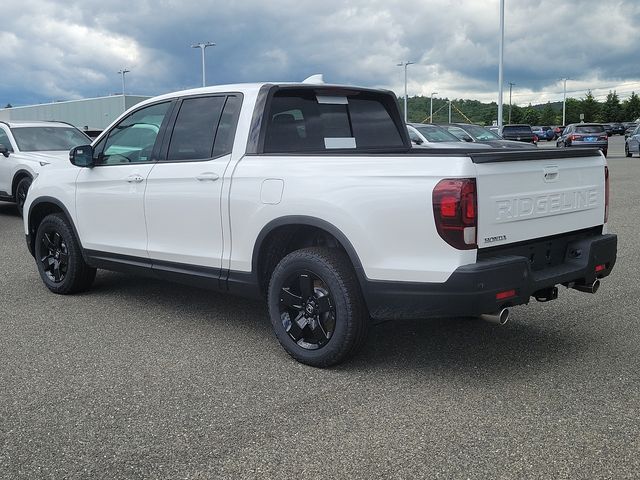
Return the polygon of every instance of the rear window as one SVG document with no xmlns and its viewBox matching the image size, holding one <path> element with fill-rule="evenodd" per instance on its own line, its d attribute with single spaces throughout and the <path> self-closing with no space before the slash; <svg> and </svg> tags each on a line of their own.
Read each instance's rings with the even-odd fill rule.
<svg viewBox="0 0 640 480">
<path fill-rule="evenodd" d="M 373 149 L 377 150 L 407 148 L 391 113 L 391 108 L 395 108 L 392 96 L 370 92 L 348 92 L 344 94 L 336 94 L 313 89 L 285 89 L 274 93 L 266 119 L 264 149 L 265 153 L 314 152 L 330 151 L 335 149 L 360 150 Z"/>
<path fill-rule="evenodd" d="M 575 128 L 575 132 L 578 133 L 601 133 L 605 131 L 604 127 L 601 125 L 577 125 Z"/>
<path fill-rule="evenodd" d="M 532 130 L 530 126 L 526 125 L 508 125 L 503 127 L 503 133 L 527 133 L 531 134 Z"/>
</svg>

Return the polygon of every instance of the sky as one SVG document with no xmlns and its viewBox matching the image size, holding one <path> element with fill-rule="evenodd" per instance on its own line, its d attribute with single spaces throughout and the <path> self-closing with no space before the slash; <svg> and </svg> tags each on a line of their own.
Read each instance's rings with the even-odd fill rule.
<svg viewBox="0 0 640 480">
<path fill-rule="evenodd" d="M 403 61 L 417 62 L 408 67 L 408 91 L 410 96 L 438 93 L 435 97 L 497 101 L 498 82 L 499 0 L 225 0 L 3 0 L 0 40 L 0 106 L 10 103 L 15 106 L 108 95 L 122 92 L 120 69 L 127 69 L 126 86 L 127 94 L 154 95 L 201 85 L 201 53 L 190 45 L 206 40 L 217 44 L 207 50 L 207 84 L 267 81 L 300 81 L 312 74 L 323 73 L 326 82 L 393 89 L 400 97 L 404 91 Z M 562 100 L 562 78 L 567 77 L 567 95 L 580 99 L 590 88 L 599 100 L 604 98 L 609 90 L 617 90 L 622 99 L 633 91 L 640 92 L 640 62 L 636 59 L 640 40 L 640 0 L 505 0 L 505 41 L 504 64 L 505 100 L 508 104 L 508 83 L 513 81 L 513 104 L 541 103 Z"/>
</svg>

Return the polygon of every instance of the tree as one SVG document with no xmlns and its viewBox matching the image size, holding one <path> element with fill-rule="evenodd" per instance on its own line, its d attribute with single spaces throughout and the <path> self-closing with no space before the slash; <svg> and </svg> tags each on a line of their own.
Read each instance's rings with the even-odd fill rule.
<svg viewBox="0 0 640 480">
<path fill-rule="evenodd" d="M 538 125 L 540 122 L 540 116 L 539 112 L 530 105 L 525 108 L 522 117 L 522 122 L 526 124 L 533 125 Z"/>
<path fill-rule="evenodd" d="M 542 111 L 540 118 L 540 123 L 544 125 L 553 125 L 556 121 L 556 114 L 549 101 L 547 103 Z"/>
<path fill-rule="evenodd" d="M 576 123 L 580 121 L 580 117 L 579 116 L 582 111 L 582 106 L 581 101 L 573 98 L 566 98 L 566 125 L 573 123 Z"/>
<path fill-rule="evenodd" d="M 584 99 L 581 100 L 581 104 L 582 112 L 580 112 L 584 114 L 584 122 L 594 122 L 599 114 L 600 108 L 600 104 L 594 97 L 591 91 L 592 90 L 588 90 Z"/>
<path fill-rule="evenodd" d="M 10 103 L 7 103 L 7 104 L 4 108 L 8 109 L 13 107 L 12 106 Z"/>
<path fill-rule="evenodd" d="M 622 113 L 622 109 L 620 103 L 619 98 L 616 92 L 609 91 L 606 100 L 602 105 L 600 111 L 599 119 L 604 122 L 617 122 L 621 121 Z"/>
<path fill-rule="evenodd" d="M 630 97 L 626 100 L 623 103 L 624 119 L 627 121 L 634 121 L 640 117 L 640 97 L 634 92 L 632 92 Z"/>
</svg>

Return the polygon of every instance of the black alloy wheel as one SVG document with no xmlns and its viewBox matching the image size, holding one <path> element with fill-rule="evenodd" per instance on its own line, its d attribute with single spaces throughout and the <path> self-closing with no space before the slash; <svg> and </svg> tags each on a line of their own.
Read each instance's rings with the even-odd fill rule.
<svg viewBox="0 0 640 480">
<path fill-rule="evenodd" d="M 42 269 L 51 282 L 56 283 L 63 282 L 68 270 L 69 255 L 67 246 L 60 233 L 51 228 L 43 232 L 41 239 L 41 246 L 40 250 Z"/>
<path fill-rule="evenodd" d="M 22 217 L 25 203 L 29 188 L 31 186 L 32 180 L 30 177 L 25 177 L 19 181 L 16 187 L 16 191 L 15 195 L 16 205 L 19 213 Z"/>
<path fill-rule="evenodd" d="M 316 367 L 327 367 L 338 364 L 356 352 L 366 337 L 369 326 L 369 316 L 357 277 L 348 255 L 338 248 L 310 247 L 291 252 L 278 263 L 271 276 L 268 293 L 268 303 L 271 322 L 277 339 L 290 356 L 302 363 Z"/>
<path fill-rule="evenodd" d="M 285 331 L 293 341 L 303 349 L 312 350 L 323 348 L 329 341 L 334 333 L 336 325 L 336 317 L 334 303 L 328 286 L 319 276 L 308 270 L 302 270 L 291 275 L 280 290 L 280 317 Z"/>
<path fill-rule="evenodd" d="M 62 213 L 55 213 L 47 216 L 40 223 L 35 234 L 34 243 L 34 255 L 39 273 L 43 282 L 50 291 L 57 294 L 71 294 L 88 290 L 93 283 L 96 273 L 96 269 L 86 264 L 83 257 L 81 248 L 70 223 Z"/>
</svg>

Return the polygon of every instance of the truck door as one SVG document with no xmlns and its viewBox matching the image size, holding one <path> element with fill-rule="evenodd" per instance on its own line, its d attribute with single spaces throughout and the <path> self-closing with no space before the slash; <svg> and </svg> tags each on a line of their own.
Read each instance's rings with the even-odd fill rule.
<svg viewBox="0 0 640 480">
<path fill-rule="evenodd" d="M 148 256 L 154 260 L 220 269 L 223 249 L 221 198 L 224 173 L 231 157 L 231 152 L 241 100 L 239 95 L 216 94 L 183 98 L 177 107 L 174 125 L 168 130 L 163 142 L 163 152 L 160 160 L 153 168 L 148 178 L 145 196 L 145 207 L 148 237 Z M 162 268 L 162 263 L 154 263 L 154 268 Z"/>
</svg>

